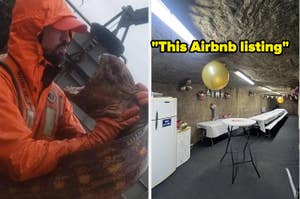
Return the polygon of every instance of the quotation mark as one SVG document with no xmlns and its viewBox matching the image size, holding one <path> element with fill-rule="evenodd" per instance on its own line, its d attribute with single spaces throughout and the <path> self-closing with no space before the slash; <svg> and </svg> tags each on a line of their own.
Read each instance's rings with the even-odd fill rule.
<svg viewBox="0 0 300 199">
<path fill-rule="evenodd" d="M 153 40 L 155 41 L 151 41 L 151 44 L 152 48 L 157 48 L 159 45 L 159 41 Z"/>
<path fill-rule="evenodd" d="M 283 41 L 282 43 L 283 47 L 289 47 L 289 41 Z"/>
</svg>

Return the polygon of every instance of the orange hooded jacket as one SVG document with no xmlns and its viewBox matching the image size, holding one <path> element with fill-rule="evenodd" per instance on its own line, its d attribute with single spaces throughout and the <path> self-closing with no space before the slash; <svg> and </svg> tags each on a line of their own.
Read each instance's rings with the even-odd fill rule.
<svg viewBox="0 0 300 199">
<path fill-rule="evenodd" d="M 38 36 L 45 26 L 51 25 L 66 16 L 74 16 L 66 4 L 64 0 L 16 0 L 15 6 L 13 12 L 13 17 L 10 29 L 10 35 L 8 43 L 8 55 L 2 61 L 6 63 L 12 70 L 22 91 L 22 104 L 25 110 L 21 113 L 18 106 L 17 92 L 10 76 L 4 69 L 0 67 L 0 174 L 8 176 L 14 180 L 21 181 L 46 174 L 55 168 L 60 157 L 70 153 L 70 143 L 76 148 L 83 144 L 77 138 L 61 140 L 54 140 L 54 137 L 73 137 L 85 133 L 80 123 L 73 114 L 72 106 L 58 86 L 54 83 L 45 89 L 42 89 L 42 84 L 41 79 L 45 66 L 42 65 L 43 59 L 43 55 L 41 46 L 38 40 Z"/>
</svg>

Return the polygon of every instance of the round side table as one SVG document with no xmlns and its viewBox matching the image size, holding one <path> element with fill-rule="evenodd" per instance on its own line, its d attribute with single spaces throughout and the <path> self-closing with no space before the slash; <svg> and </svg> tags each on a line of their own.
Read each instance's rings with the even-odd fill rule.
<svg viewBox="0 0 300 199">
<path fill-rule="evenodd" d="M 230 118 L 222 120 L 222 122 L 228 125 L 228 137 L 225 152 L 220 161 L 221 163 L 227 153 L 231 153 L 232 167 L 232 184 L 233 184 L 237 175 L 237 165 L 240 164 L 248 163 L 252 163 L 253 166 L 259 178 L 260 178 L 260 175 L 254 162 L 250 146 L 249 147 L 250 132 L 246 130 L 246 128 L 251 126 L 255 124 L 256 122 L 255 120 L 244 118 Z M 246 141 L 243 148 L 243 161 L 235 161 L 233 157 L 233 153 L 231 144 L 230 142 L 232 137 L 236 137 L 238 136 L 247 136 Z M 237 127 L 242 128 L 244 129 L 244 134 L 240 134 L 236 135 L 233 134 L 233 127 Z M 247 147 L 249 152 L 250 158 L 250 160 L 245 160 L 245 155 L 246 151 Z M 228 152 L 228 148 L 230 148 L 230 152 Z"/>
</svg>

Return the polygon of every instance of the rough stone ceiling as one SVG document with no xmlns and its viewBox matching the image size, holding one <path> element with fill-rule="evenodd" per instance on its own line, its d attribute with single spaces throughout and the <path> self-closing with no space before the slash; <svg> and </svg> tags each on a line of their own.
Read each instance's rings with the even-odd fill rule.
<svg viewBox="0 0 300 199">
<path fill-rule="evenodd" d="M 257 85 L 267 86 L 277 91 L 281 91 L 296 87 L 299 83 L 299 20 L 298 22 L 299 13 L 298 9 L 299 1 L 295 0 L 286 1 L 278 0 L 193 0 L 186 1 L 173 0 L 163 1 L 169 8 L 191 31 L 197 39 L 214 40 L 221 42 L 232 40 L 237 42 L 242 39 L 248 39 L 250 42 L 264 39 L 269 42 L 280 42 L 283 40 L 289 40 L 290 44 L 289 48 L 284 50 L 282 55 L 278 56 L 271 54 L 252 54 L 248 53 L 244 54 L 195 54 L 161 54 L 155 49 L 152 50 L 152 78 L 154 82 L 171 83 L 175 83 L 186 77 L 190 77 L 194 82 L 203 83 L 200 78 L 202 67 L 211 60 L 216 59 L 226 64 L 230 71 L 239 70 L 255 81 Z M 179 37 L 157 18 L 153 15 L 152 26 L 152 34 L 153 39 L 169 39 L 174 40 Z M 246 86 L 243 82 L 231 74 L 230 86 Z"/>
</svg>

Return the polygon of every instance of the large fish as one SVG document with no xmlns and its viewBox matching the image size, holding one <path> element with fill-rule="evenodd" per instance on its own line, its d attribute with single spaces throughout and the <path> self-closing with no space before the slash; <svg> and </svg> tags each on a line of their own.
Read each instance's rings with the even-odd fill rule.
<svg viewBox="0 0 300 199">
<path fill-rule="evenodd" d="M 141 120 L 131 127 L 122 132 L 119 137 L 111 142 L 86 151 L 82 151 L 63 158 L 56 169 L 47 175 L 24 182 L 13 182 L 8 179 L 0 179 L 0 198 L 26 198 L 30 199 L 39 198 L 43 199 L 48 198 L 75 198 L 86 199 L 99 198 L 103 199 L 116 198 L 121 198 L 121 194 L 138 180 L 145 171 L 147 167 L 147 138 L 148 134 L 147 119 L 147 107 L 143 107 L 140 112 Z M 129 107 L 137 103 L 134 94 L 140 90 L 135 84 L 131 75 L 125 64 L 118 57 L 104 53 L 99 60 L 99 68 L 97 71 L 84 87 L 68 89 L 67 95 L 75 103 L 91 116 L 95 118 L 103 116 L 108 116 L 115 117 Z"/>
</svg>

